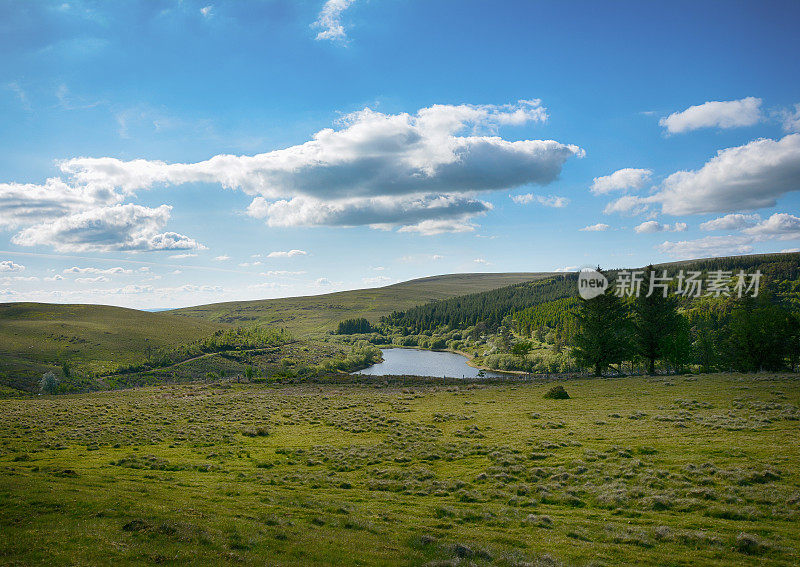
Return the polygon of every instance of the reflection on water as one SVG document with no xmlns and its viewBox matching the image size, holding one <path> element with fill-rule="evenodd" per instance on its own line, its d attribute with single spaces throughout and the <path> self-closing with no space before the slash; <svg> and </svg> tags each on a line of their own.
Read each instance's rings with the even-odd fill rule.
<svg viewBox="0 0 800 567">
<path fill-rule="evenodd" d="M 478 377 L 480 370 L 467 365 L 465 356 L 448 352 L 440 352 L 403 348 L 381 349 L 384 361 L 357 372 L 357 374 L 376 375 L 406 375 L 460 378 L 473 378 Z M 489 377 L 501 377 L 504 375 L 485 370 L 482 375 Z"/>
</svg>

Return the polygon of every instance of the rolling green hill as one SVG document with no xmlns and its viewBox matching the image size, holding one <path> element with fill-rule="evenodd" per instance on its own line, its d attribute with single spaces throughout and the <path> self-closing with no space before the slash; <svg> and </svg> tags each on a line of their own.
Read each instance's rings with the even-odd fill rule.
<svg viewBox="0 0 800 567">
<path fill-rule="evenodd" d="M 167 312 L 176 315 L 238 325 L 274 325 L 284 327 L 297 336 L 315 336 L 334 330 L 340 321 L 357 316 L 366 318 L 374 324 L 383 316 L 434 300 L 442 300 L 461 295 L 485 291 L 552 276 L 552 273 L 468 273 L 435 276 L 422 278 L 378 288 L 339 292 L 321 295 L 263 300 L 219 303 L 179 309 Z"/>
<path fill-rule="evenodd" d="M 32 381 L 48 370 L 60 370 L 60 365 L 66 361 L 77 371 L 84 373 L 103 373 L 112 371 L 121 365 L 138 364 L 143 363 L 148 347 L 154 349 L 178 345 L 207 336 L 228 325 L 208 321 L 102 305 L 64 305 L 29 303 L 0 303 L 0 384 L 30 389 Z"/>
</svg>

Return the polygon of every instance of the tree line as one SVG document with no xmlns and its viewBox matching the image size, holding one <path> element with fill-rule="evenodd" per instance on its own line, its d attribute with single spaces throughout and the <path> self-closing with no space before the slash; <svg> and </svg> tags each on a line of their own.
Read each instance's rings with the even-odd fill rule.
<svg viewBox="0 0 800 567">
<path fill-rule="evenodd" d="M 703 371 L 724 370 L 750 372 L 764 370 L 775 371 L 796 369 L 800 352 L 800 316 L 766 290 L 757 297 L 746 295 L 741 298 L 720 297 L 701 302 L 689 309 L 681 309 L 678 297 L 659 293 L 643 294 L 629 300 L 618 297 L 610 287 L 605 293 L 589 300 L 580 300 L 575 315 L 578 327 L 573 343 L 576 360 L 583 367 L 591 368 L 597 376 L 626 362 L 637 359 L 645 361 L 650 374 L 655 373 L 657 362 L 674 371 L 680 371 L 690 364 L 695 364 Z M 645 282 L 650 278 L 652 266 L 645 271 Z"/>
</svg>

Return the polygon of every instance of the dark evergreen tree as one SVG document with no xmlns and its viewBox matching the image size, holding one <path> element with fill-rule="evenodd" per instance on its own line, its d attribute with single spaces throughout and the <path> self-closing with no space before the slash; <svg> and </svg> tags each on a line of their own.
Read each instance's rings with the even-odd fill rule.
<svg viewBox="0 0 800 567">
<path fill-rule="evenodd" d="M 668 340 L 675 330 L 677 323 L 677 304 L 666 288 L 653 287 L 658 282 L 659 274 L 651 265 L 645 270 L 643 285 L 641 291 L 634 301 L 633 306 L 635 333 L 635 344 L 637 353 L 648 362 L 648 370 L 651 375 L 655 373 L 655 361 L 664 358 Z"/>
<path fill-rule="evenodd" d="M 337 334 L 358 334 L 369 333 L 373 331 L 373 327 L 367 319 L 363 318 L 355 318 L 353 319 L 349 319 L 339 322 L 337 329 Z"/>
<path fill-rule="evenodd" d="M 593 368 L 595 376 L 600 376 L 610 365 L 619 364 L 631 355 L 631 340 L 632 326 L 627 307 L 623 301 L 612 292 L 610 287 L 605 293 L 589 300 L 581 300 L 577 309 L 578 330 L 575 336 L 575 357 L 582 366 Z"/>
</svg>

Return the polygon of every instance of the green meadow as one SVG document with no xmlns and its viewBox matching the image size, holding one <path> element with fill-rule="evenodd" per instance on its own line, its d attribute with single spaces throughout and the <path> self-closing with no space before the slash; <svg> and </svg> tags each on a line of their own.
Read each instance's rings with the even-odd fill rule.
<svg viewBox="0 0 800 567">
<path fill-rule="evenodd" d="M 0 416 L 0 565 L 106 565 L 147 564 L 370 565 L 797 565 L 800 557 L 800 390 L 797 375 L 761 374 L 562 380 L 571 399 L 547 399 L 543 396 L 556 382 L 442 384 L 435 381 L 397 387 L 380 379 L 353 384 L 183 384 L 84 394 L 1 399 Z"/>
</svg>

